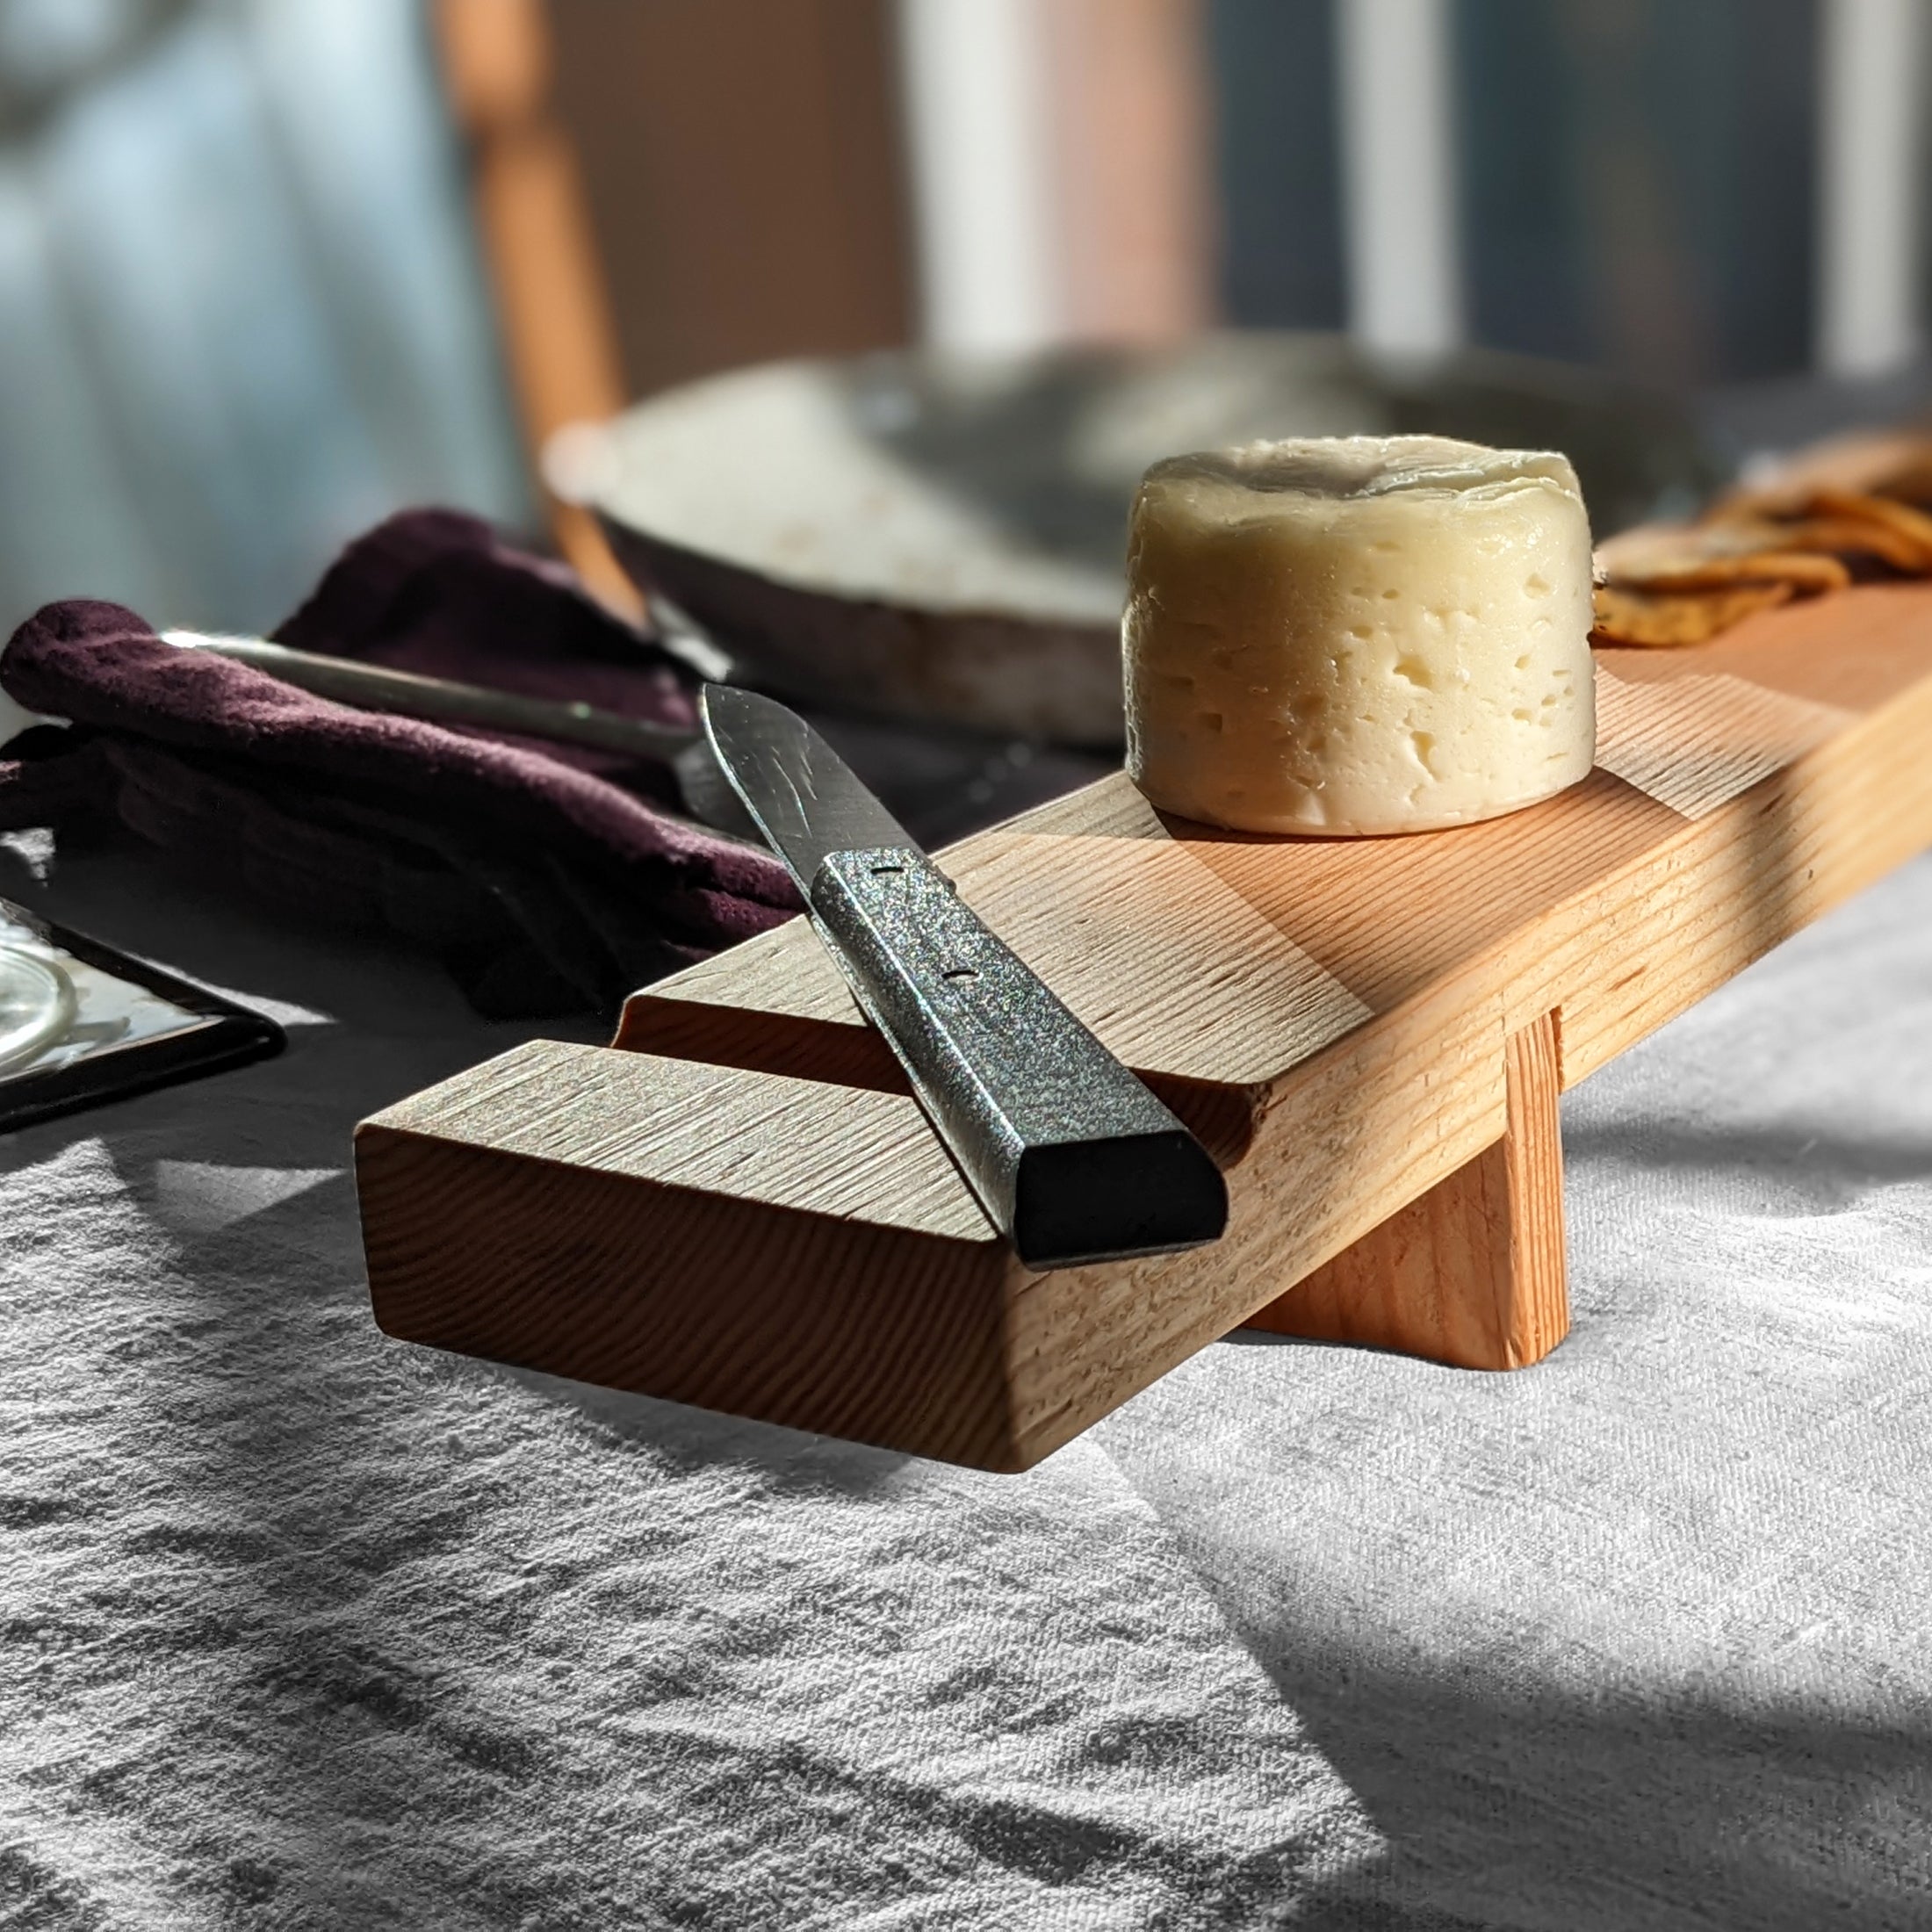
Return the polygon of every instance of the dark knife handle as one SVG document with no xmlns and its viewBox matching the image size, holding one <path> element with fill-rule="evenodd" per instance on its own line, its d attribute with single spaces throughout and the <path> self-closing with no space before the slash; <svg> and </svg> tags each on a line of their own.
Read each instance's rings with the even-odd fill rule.
<svg viewBox="0 0 1932 1932">
<path fill-rule="evenodd" d="M 934 1123 L 991 1218 L 1034 1269 L 1196 1246 L 1221 1236 L 1229 1213 L 1225 1185 L 1211 1157 L 1180 1122 L 962 902 L 951 883 L 916 850 L 887 848 L 833 853 L 811 882 L 811 905 L 864 1009 L 894 1049 Z"/>
</svg>

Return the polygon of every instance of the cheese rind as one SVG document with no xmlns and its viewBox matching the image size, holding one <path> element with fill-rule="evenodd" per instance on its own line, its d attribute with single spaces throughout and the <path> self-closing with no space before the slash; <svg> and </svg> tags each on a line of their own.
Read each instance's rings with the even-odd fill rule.
<svg viewBox="0 0 1932 1932">
<path fill-rule="evenodd" d="M 1133 509 L 1123 645 L 1129 774 L 1157 807 L 1208 823 L 1256 832 L 1370 834 L 1429 829 L 1491 817 L 1551 796 L 1587 775 L 1594 753 L 1590 533 L 1580 490 L 1568 458 L 1550 452 L 1504 451 L 1433 436 L 1294 440 L 1168 459 L 1146 472 Z"/>
</svg>

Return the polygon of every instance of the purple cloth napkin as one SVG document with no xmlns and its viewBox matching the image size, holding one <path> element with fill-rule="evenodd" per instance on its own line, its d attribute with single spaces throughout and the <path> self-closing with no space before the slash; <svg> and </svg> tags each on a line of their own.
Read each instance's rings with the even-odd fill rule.
<svg viewBox="0 0 1932 1932">
<path fill-rule="evenodd" d="M 400 934 L 437 948 L 479 1009 L 498 1018 L 615 1008 L 632 987 L 775 924 L 798 908 L 795 892 L 776 861 L 674 816 L 675 788 L 664 768 L 613 753 L 357 710 L 297 690 L 250 667 L 164 645 L 141 617 L 114 604 L 76 600 L 48 605 L 19 628 L 0 658 L 0 686 L 28 709 L 73 722 L 21 733 L 0 755 L 0 829 L 114 821 L 199 874 L 284 910 Z M 276 637 L 287 645 L 546 697 L 573 698 L 670 724 L 693 723 L 695 678 L 643 634 L 594 602 L 564 568 L 506 547 L 483 523 L 453 512 L 400 514 L 355 542 Z"/>
</svg>

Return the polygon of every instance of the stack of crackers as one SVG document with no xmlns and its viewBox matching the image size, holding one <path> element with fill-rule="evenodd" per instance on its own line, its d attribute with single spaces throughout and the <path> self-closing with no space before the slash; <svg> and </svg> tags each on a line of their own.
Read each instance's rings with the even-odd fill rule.
<svg viewBox="0 0 1932 1932">
<path fill-rule="evenodd" d="M 1647 526 L 1608 540 L 1597 551 L 1593 643 L 1607 645 L 1676 646 L 1700 643 L 1763 609 L 1867 580 L 1932 576 L 1932 435 L 1892 433 L 1853 437 L 1820 446 L 1759 482 L 1727 494 L 1695 523 L 1676 526 Z"/>
</svg>

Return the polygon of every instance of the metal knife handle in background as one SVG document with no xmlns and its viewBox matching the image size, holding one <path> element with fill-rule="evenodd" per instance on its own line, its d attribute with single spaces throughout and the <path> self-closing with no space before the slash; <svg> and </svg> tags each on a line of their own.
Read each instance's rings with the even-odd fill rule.
<svg viewBox="0 0 1932 1932">
<path fill-rule="evenodd" d="M 1028 1265 L 1039 1269 L 1203 1244 L 1223 1233 L 1229 1209 L 1225 1185 L 1211 1157 L 1180 1122 L 962 903 L 951 883 L 915 848 L 898 847 L 828 854 L 811 881 L 809 901 L 861 1003 L 904 1063 L 927 1112 L 984 1208 Z"/>
<path fill-rule="evenodd" d="M 581 703 L 554 702 L 288 647 L 263 639 L 172 631 L 162 633 L 165 641 L 182 647 L 201 649 L 256 667 L 291 685 L 352 706 L 433 721 L 461 723 L 613 750 L 668 762 L 701 739 L 702 734 L 629 717 Z"/>
<path fill-rule="evenodd" d="M 756 827 L 720 770 L 705 734 L 638 719 L 578 702 L 556 702 L 296 649 L 263 639 L 171 630 L 160 634 L 170 645 L 210 652 L 250 666 L 296 688 L 355 708 L 443 723 L 455 723 L 609 750 L 669 765 L 690 813 L 701 822 L 735 839 L 759 840 Z"/>
</svg>

